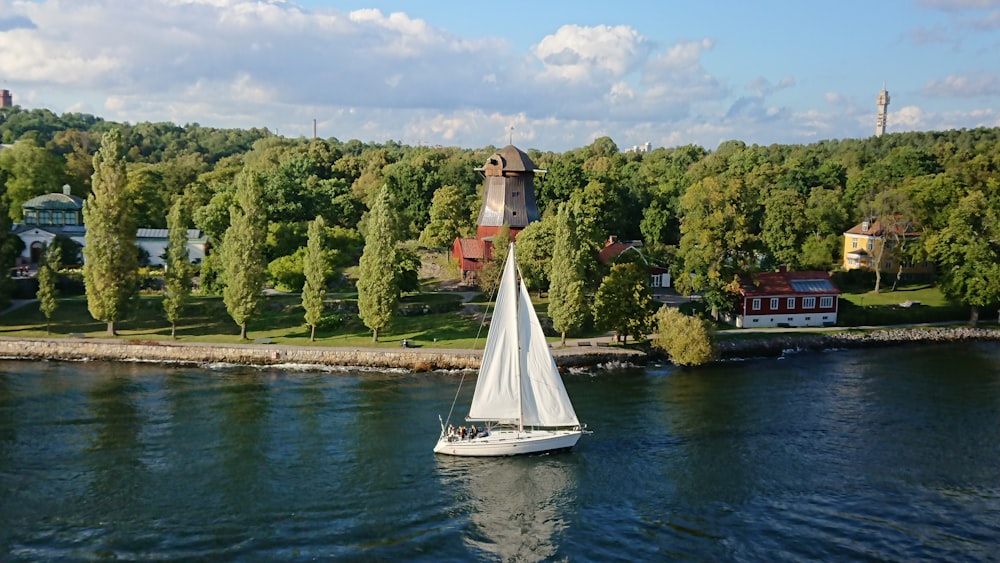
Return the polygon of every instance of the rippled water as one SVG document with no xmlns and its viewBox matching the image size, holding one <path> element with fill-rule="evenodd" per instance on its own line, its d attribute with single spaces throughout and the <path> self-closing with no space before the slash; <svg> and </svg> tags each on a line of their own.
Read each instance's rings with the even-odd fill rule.
<svg viewBox="0 0 1000 563">
<path fill-rule="evenodd" d="M 664 367 L 564 376 L 579 415 L 594 431 L 569 453 L 501 459 L 452 458 L 432 454 L 440 414 L 447 415 L 461 374 L 337 373 L 245 368 L 182 368 L 145 364 L 0 362 L 0 560 L 162 559 L 245 560 L 657 560 L 996 560 L 1000 542 L 1000 349 L 994 343 L 834 352 L 728 363 L 694 371 Z M 458 405 L 467 405 L 473 388 L 467 377 Z"/>
</svg>

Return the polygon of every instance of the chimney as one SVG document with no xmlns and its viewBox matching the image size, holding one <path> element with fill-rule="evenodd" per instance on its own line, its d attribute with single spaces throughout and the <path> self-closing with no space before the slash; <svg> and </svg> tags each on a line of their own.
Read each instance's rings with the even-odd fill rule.
<svg viewBox="0 0 1000 563">
<path fill-rule="evenodd" d="M 71 188 L 69 184 L 65 184 L 62 188 L 63 194 L 68 196 L 71 195 Z"/>
<path fill-rule="evenodd" d="M 610 235 L 607 241 L 605 247 L 610 246 L 614 244 L 618 241 L 618 237 L 615 235 Z"/>
</svg>

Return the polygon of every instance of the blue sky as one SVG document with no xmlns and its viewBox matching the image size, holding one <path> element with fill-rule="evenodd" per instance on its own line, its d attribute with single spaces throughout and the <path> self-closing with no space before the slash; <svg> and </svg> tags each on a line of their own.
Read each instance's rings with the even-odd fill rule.
<svg viewBox="0 0 1000 563">
<path fill-rule="evenodd" d="M 514 143 L 523 148 L 560 151 L 589 144 L 596 137 L 608 135 L 623 149 L 646 142 L 665 147 L 694 143 L 713 150 L 722 140 L 737 139 L 752 143 L 809 143 L 825 139 L 867 137 L 874 133 L 876 98 L 884 81 L 891 93 L 888 132 L 1000 126 L 1000 0 L 908 0 L 816 2 L 697 2 L 637 1 L 590 3 L 561 1 L 485 3 L 451 0 L 417 2 L 344 0 L 0 0 L 0 82 L 23 107 L 86 112 L 121 121 L 168 121 L 226 127 L 267 127 L 287 136 L 311 135 L 313 118 L 322 137 L 469 147 L 506 144 L 512 126 Z"/>
</svg>

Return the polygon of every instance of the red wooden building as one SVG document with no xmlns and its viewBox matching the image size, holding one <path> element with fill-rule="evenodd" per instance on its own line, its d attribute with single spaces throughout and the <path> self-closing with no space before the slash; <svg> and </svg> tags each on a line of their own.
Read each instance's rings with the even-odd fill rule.
<svg viewBox="0 0 1000 563">
<path fill-rule="evenodd" d="M 817 271 L 790 272 L 783 269 L 777 272 L 764 272 L 756 274 L 741 285 L 739 301 L 734 321 L 737 328 L 819 326 L 834 326 L 837 321 L 840 291 L 835 285 L 827 272 Z"/>
</svg>

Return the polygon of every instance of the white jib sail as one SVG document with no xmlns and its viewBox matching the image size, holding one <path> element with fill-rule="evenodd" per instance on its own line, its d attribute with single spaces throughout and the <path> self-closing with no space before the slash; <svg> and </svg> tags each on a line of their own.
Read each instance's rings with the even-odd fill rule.
<svg viewBox="0 0 1000 563">
<path fill-rule="evenodd" d="M 523 418 L 524 426 L 575 426 L 579 423 L 556 367 L 524 284 L 518 282 L 513 243 L 508 256 L 503 272 L 469 416 L 472 420 L 517 421 Z"/>
</svg>

